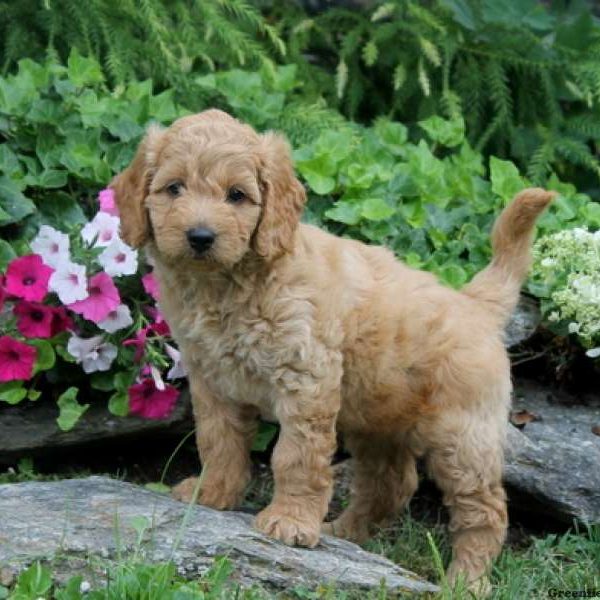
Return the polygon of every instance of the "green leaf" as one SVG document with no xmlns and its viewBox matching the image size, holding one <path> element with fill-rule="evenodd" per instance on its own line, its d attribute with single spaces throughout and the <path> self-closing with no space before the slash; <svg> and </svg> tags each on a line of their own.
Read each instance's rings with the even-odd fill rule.
<svg viewBox="0 0 600 600">
<path fill-rule="evenodd" d="M 16 253 L 12 247 L 7 241 L 0 239 L 0 272 L 4 272 L 9 262 L 16 257 Z"/>
<path fill-rule="evenodd" d="M 166 494 L 170 494 L 171 488 L 167 485 L 163 483 L 159 482 L 151 482 L 144 485 L 145 488 L 158 493 Z"/>
<path fill-rule="evenodd" d="M 462 117 L 452 120 L 447 120 L 437 116 L 433 116 L 425 120 L 419 122 L 419 126 L 424 129 L 432 140 L 448 147 L 453 147 L 462 143 L 465 137 L 465 123 Z"/>
<path fill-rule="evenodd" d="M 35 374 L 41 371 L 45 371 L 50 369 L 54 366 L 56 359 L 56 355 L 52 346 L 48 341 L 41 339 L 32 339 L 27 342 L 37 348 L 37 355 L 33 373 Z"/>
<path fill-rule="evenodd" d="M 90 405 L 89 404 L 81 405 L 77 402 L 78 389 L 74 387 L 70 387 L 63 393 L 59 397 L 57 403 L 60 410 L 59 416 L 57 419 L 57 424 L 62 431 L 68 431 L 72 429 L 83 414 L 86 412 Z"/>
<path fill-rule="evenodd" d="M 278 428 L 274 425 L 269 423 L 261 422 L 259 429 L 253 441 L 252 447 L 252 451 L 262 452 L 266 451 L 272 441 L 277 436 Z"/>
<path fill-rule="evenodd" d="M 52 578 L 50 570 L 39 562 L 36 562 L 20 574 L 11 598 L 18 599 L 36 600 L 37 598 L 44 597 L 50 589 L 52 585 Z"/>
<path fill-rule="evenodd" d="M 37 401 L 41 396 L 41 392 L 32 388 L 27 391 L 27 399 L 30 401 Z"/>
<path fill-rule="evenodd" d="M 93 373 L 90 379 L 91 387 L 94 389 L 106 392 L 112 391 L 115 389 L 114 376 L 110 371 L 106 372 L 99 372 Z"/>
<path fill-rule="evenodd" d="M 466 271 L 463 268 L 456 264 L 448 264 L 439 269 L 438 273 L 443 281 L 456 289 L 461 288 L 466 282 L 468 278 Z"/>
<path fill-rule="evenodd" d="M 526 187 L 525 183 L 521 177 L 517 168 L 511 161 L 504 161 L 492 156 L 490 159 L 490 177 L 492 184 L 492 191 L 501 197 L 505 203 L 511 200 L 515 195 Z"/>
<path fill-rule="evenodd" d="M 346 201 L 341 201 L 336 203 L 334 207 L 325 212 L 325 216 L 329 219 L 349 225 L 356 225 L 360 220 L 360 208 L 358 205 L 352 204 Z"/>
<path fill-rule="evenodd" d="M 108 411 L 117 416 L 124 417 L 129 414 L 129 400 L 127 392 L 123 391 L 118 391 L 111 396 L 108 403 Z"/>
<path fill-rule="evenodd" d="M 35 211 L 35 206 L 33 202 L 22 194 L 17 185 L 10 179 L 4 176 L 0 176 L 0 212 L 0 226 L 2 226 L 20 221 Z"/>
<path fill-rule="evenodd" d="M 389 218 L 395 213 L 395 209 L 392 207 L 381 198 L 368 198 L 361 203 L 361 215 L 365 218 L 372 221 L 381 221 Z"/>
<path fill-rule="evenodd" d="M 313 171 L 308 168 L 303 168 L 301 172 L 310 188 L 317 194 L 324 195 L 331 193 L 335 189 L 336 183 L 335 178 Z"/>
<path fill-rule="evenodd" d="M 83 576 L 74 576 L 69 579 L 63 588 L 59 590 L 55 589 L 54 592 L 54 596 L 55 600 L 84 600 L 84 596 L 81 591 L 81 585 L 83 580 Z M 87 596 L 89 599 L 90 595 Z"/>
<path fill-rule="evenodd" d="M 129 371 L 119 371 L 114 377 L 114 388 L 118 391 L 122 392 L 126 392 L 128 388 L 132 385 L 135 377 L 133 372 Z"/>
<path fill-rule="evenodd" d="M 68 76 L 70 81 L 77 87 L 102 83 L 104 79 L 101 66 L 95 59 L 84 57 L 74 47 L 68 59 Z"/>
<path fill-rule="evenodd" d="M 19 381 L 12 381 L 6 383 L 0 384 L 0 400 L 12 405 L 18 404 L 20 402 L 27 396 L 27 389 L 23 386 L 23 382 Z"/>
<path fill-rule="evenodd" d="M 39 204 L 39 211 L 43 218 L 44 222 L 58 229 L 63 229 L 65 224 L 74 225 L 82 225 L 88 221 L 80 204 L 71 196 L 63 192 L 56 192 L 46 198 L 46 201 Z"/>
</svg>

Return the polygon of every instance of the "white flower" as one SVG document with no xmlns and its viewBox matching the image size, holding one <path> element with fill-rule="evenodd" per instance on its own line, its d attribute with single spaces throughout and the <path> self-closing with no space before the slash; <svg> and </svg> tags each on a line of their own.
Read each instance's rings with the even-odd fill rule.
<svg viewBox="0 0 600 600">
<path fill-rule="evenodd" d="M 166 386 L 158 369 L 154 365 L 150 365 L 150 371 L 156 387 L 159 391 L 164 391 Z"/>
<path fill-rule="evenodd" d="M 80 582 L 80 594 L 84 594 L 88 593 L 91 589 L 91 585 L 88 581 L 84 580 Z"/>
<path fill-rule="evenodd" d="M 85 225 L 81 231 L 81 235 L 85 242 L 91 245 L 103 247 L 109 245 L 114 239 L 118 239 L 118 233 L 120 221 L 118 217 L 109 214 L 105 212 L 98 212 L 92 220 Z"/>
<path fill-rule="evenodd" d="M 545 257 L 547 258 L 542 259 L 540 263 L 542 267 L 548 267 L 556 265 L 557 261 L 554 259 L 549 257 Z"/>
<path fill-rule="evenodd" d="M 67 347 L 68 352 L 81 364 L 85 373 L 89 373 L 109 370 L 113 362 L 117 355 L 117 348 L 112 343 L 104 342 L 102 336 L 95 336 L 91 338 L 82 338 L 73 334 L 68 342 Z"/>
<path fill-rule="evenodd" d="M 129 307 L 125 304 L 121 304 L 114 310 L 110 312 L 106 318 L 97 324 L 100 328 L 109 333 L 113 333 L 117 331 L 125 328 L 131 325 L 133 321 Z"/>
<path fill-rule="evenodd" d="M 587 356 L 591 358 L 596 358 L 600 357 L 600 347 L 598 347 L 587 350 L 586 355 Z"/>
<path fill-rule="evenodd" d="M 579 332 L 580 328 L 580 323 L 575 322 L 571 322 L 568 326 L 568 332 L 571 334 Z"/>
<path fill-rule="evenodd" d="M 39 254 L 45 264 L 54 268 L 58 267 L 60 263 L 70 261 L 69 251 L 70 243 L 68 235 L 61 232 L 48 225 L 42 225 L 38 234 L 31 243 L 31 247 L 34 253 Z"/>
<path fill-rule="evenodd" d="M 168 344 L 164 343 L 165 349 L 168 356 L 172 359 L 174 363 L 170 370 L 168 371 L 167 375 L 167 379 L 171 380 L 181 378 L 185 378 L 187 374 L 184 366 L 181 360 L 181 353 L 176 349 Z"/>
<path fill-rule="evenodd" d="M 102 252 L 98 257 L 98 261 L 106 273 L 112 277 L 123 275 L 129 275 L 134 274 L 137 270 L 138 263 L 137 256 L 137 251 L 133 249 L 118 238 L 115 238 Z"/>
<path fill-rule="evenodd" d="M 66 305 L 88 298 L 86 270 L 84 266 L 68 261 L 59 264 L 57 268 L 50 277 L 49 282 L 49 289 L 57 294 L 61 302 Z"/>
</svg>

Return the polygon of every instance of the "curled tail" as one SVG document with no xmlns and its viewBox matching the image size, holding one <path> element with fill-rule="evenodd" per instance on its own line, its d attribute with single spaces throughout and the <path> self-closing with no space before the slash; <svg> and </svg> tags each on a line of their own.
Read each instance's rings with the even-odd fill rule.
<svg viewBox="0 0 600 600">
<path fill-rule="evenodd" d="M 541 188 L 530 188 L 522 191 L 515 198 L 503 211 L 496 221 L 491 235 L 493 254 L 492 261 L 484 270 L 478 273 L 468 285 L 463 288 L 462 292 L 489 305 L 489 310 L 497 315 L 503 324 L 507 321 L 517 304 L 521 287 L 529 269 L 531 261 L 531 250 L 535 221 L 556 195 Z"/>
</svg>

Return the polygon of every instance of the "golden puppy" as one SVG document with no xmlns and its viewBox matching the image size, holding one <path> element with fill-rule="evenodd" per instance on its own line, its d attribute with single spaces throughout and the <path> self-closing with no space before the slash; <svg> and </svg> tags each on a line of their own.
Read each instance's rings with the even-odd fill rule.
<svg viewBox="0 0 600 600">
<path fill-rule="evenodd" d="M 305 200 L 304 188 L 295 177 L 287 143 L 273 132 L 260 135 L 223 112 L 211 110 L 178 120 L 166 130 L 151 127 L 131 165 L 113 181 L 125 240 L 134 247 L 145 246 L 155 261 L 161 292 L 161 307 L 179 345 L 189 376 L 203 476 L 199 502 L 220 509 L 234 508 L 240 501 L 250 477 L 250 449 L 259 414 L 280 421 L 281 430 L 272 461 L 275 483 L 274 499 L 256 518 L 257 529 L 287 544 L 316 545 L 322 530 L 357 541 L 368 536 L 370 527 L 397 513 L 410 500 L 418 484 L 414 459 L 424 456 L 430 474 L 440 487 L 451 515 L 453 558 L 448 571 L 452 581 L 462 572 L 470 583 L 479 580 L 501 548 L 508 523 L 502 482 L 503 448 L 511 388 L 509 363 L 502 341 L 503 328 L 515 305 L 528 268 L 533 224 L 553 196 L 542 189 L 524 190 L 499 217 L 492 236 L 494 258 L 490 265 L 460 292 L 441 286 L 433 275 L 408 268 L 385 249 L 334 236 L 299 221 Z M 335 522 L 322 526 L 332 491 L 330 460 L 336 444 L 336 431 L 341 431 L 354 459 L 355 471 L 351 504 Z M 189 501 L 195 482 L 195 478 L 179 484 L 175 496 Z"/>
</svg>

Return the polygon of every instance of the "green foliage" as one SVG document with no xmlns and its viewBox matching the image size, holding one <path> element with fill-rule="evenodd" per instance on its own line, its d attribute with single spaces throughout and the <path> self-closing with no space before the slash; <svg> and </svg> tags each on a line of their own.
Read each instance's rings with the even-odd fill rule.
<svg viewBox="0 0 600 600">
<path fill-rule="evenodd" d="M 351 118 L 369 119 L 378 115 L 386 115 L 407 124 L 413 124 L 433 115 L 442 115 L 454 122 L 463 117 L 471 146 L 477 149 L 516 161 L 534 183 L 543 183 L 553 170 L 568 178 L 588 171 L 598 178 L 600 165 L 593 151 L 600 134 L 600 27 L 586 2 L 554 3 L 548 6 L 535 0 L 438 0 L 426 3 L 409 0 L 380 0 L 369 12 L 334 7 L 312 18 L 287 8 L 282 11 L 292 57 L 301 67 L 306 78 L 318 75 L 332 105 L 337 105 Z M 306 55 L 322 57 L 319 70 L 306 60 Z M 336 72 L 327 62 L 333 56 L 337 62 Z"/>
<path fill-rule="evenodd" d="M 450 286 L 460 287 L 490 260 L 489 234 L 493 220 L 516 193 L 529 184 L 513 163 L 492 157 L 489 162 L 489 179 L 485 178 L 486 168 L 484 158 L 470 147 L 460 123 L 435 117 L 421 124 L 433 140 L 431 145 L 422 140 L 415 144 L 410 142 L 404 125 L 380 118 L 371 129 L 357 125 L 336 131 L 326 131 L 312 143 L 301 146 L 294 154 L 297 169 L 311 190 L 307 219 L 324 223 L 336 233 L 388 246 L 410 265 L 432 271 Z M 563 194 L 540 221 L 540 232 L 549 233 L 569 225 L 585 223 L 594 204 L 585 196 L 575 193 L 573 186 L 566 186 L 553 177 L 547 185 Z M 442 142 L 452 145 L 452 149 L 441 146 Z"/>
<path fill-rule="evenodd" d="M 181 0 L 166 3 L 159 0 L 91 0 L 82 3 L 77 0 L 5 0 L 0 3 L 0 12 L 3 16 L 0 26 L 0 67 L 5 75 L 25 56 L 39 61 L 47 55 L 65 61 L 73 48 L 83 55 L 93 57 L 104 73 L 113 84 L 122 84 L 131 80 L 151 78 L 160 86 L 172 85 L 185 88 L 190 72 L 213 70 L 236 66 L 255 66 L 285 55 L 285 46 L 275 30 L 248 0 L 219 0 L 215 2 L 189 2 Z"/>
<path fill-rule="evenodd" d="M 169 90 L 157 95 L 153 94 L 151 81 L 138 82 L 112 92 L 106 89 L 100 67 L 95 60 L 82 57 L 75 49 L 71 54 L 66 67 L 51 61 L 44 64 L 38 64 L 26 59 L 19 62 L 18 73 L 0 79 L 0 226 L 14 225 L 4 235 L 15 240 L 23 235 L 30 237 L 42 221 L 62 229 L 66 223 L 74 225 L 86 221 L 82 208 L 91 205 L 91 198 L 110 181 L 111 177 L 129 163 L 146 125 L 150 120 L 166 124 L 186 112 L 173 101 L 173 92 Z M 6 262 L 10 250 L 5 242 L 0 250 L 1 262 Z"/>
</svg>

